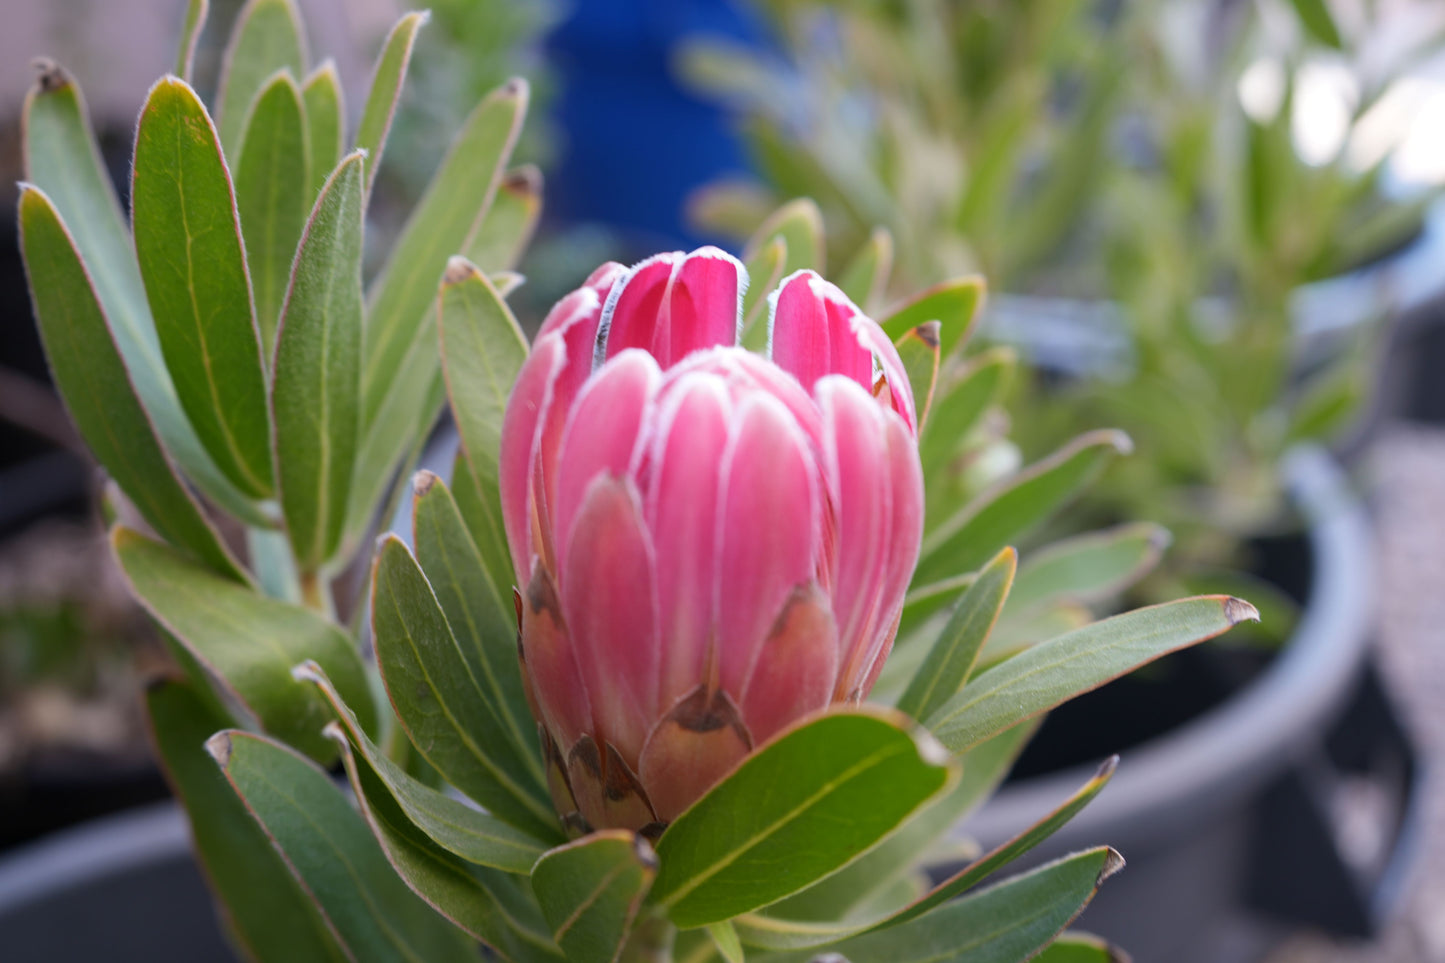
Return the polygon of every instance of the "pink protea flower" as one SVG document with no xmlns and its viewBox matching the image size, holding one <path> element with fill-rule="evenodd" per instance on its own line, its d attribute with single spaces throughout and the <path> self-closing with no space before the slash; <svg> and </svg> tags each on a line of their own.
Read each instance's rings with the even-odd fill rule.
<svg viewBox="0 0 1445 963">
<path fill-rule="evenodd" d="M 891 647 L 922 534 L 923 497 L 912 393 L 898 354 L 881 329 L 831 284 L 805 270 L 786 279 L 770 299 L 770 359 L 737 346 L 746 273 L 739 261 L 713 247 L 655 256 L 630 270 L 607 263 L 548 314 L 509 400 L 502 431 L 500 485 L 505 527 L 517 574 L 523 674 L 543 734 L 558 814 L 577 827 L 655 828 L 672 820 L 753 750 L 798 718 L 837 702 L 858 702 L 869 692 Z"/>
</svg>

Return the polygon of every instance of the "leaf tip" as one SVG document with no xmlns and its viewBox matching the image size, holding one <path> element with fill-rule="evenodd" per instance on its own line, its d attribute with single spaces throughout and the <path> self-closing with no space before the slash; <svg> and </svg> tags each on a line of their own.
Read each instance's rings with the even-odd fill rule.
<svg viewBox="0 0 1445 963">
<path fill-rule="evenodd" d="M 1107 431 L 1108 442 L 1119 455 L 1129 455 L 1133 453 L 1135 447 L 1131 436 L 1122 430 L 1112 429 Z"/>
<path fill-rule="evenodd" d="M 1101 763 L 1094 777 L 1094 781 L 1106 781 L 1111 778 L 1117 769 L 1120 759 L 1119 754 L 1113 754 Z"/>
<path fill-rule="evenodd" d="M 1224 615 L 1231 625 L 1236 625 L 1243 621 L 1260 622 L 1260 614 L 1257 608 L 1245 600 L 1230 596 L 1225 598 L 1223 604 Z"/>
<path fill-rule="evenodd" d="M 948 766 L 951 761 L 952 757 L 947 748 L 940 742 L 926 728 L 918 727 L 913 730 L 911 734 L 919 756 L 925 763 L 936 768 L 942 768 Z"/>
<path fill-rule="evenodd" d="M 1147 537 L 1147 543 L 1151 550 L 1162 553 L 1169 548 L 1173 540 L 1172 531 L 1160 525 L 1151 525 Z"/>
<path fill-rule="evenodd" d="M 464 283 L 475 277 L 480 277 L 481 273 L 478 268 L 465 258 L 459 255 L 454 255 L 448 259 L 443 278 L 443 285 L 452 286 Z"/>
<path fill-rule="evenodd" d="M 228 767 L 233 748 L 231 734 L 227 729 L 213 734 L 205 743 L 205 749 L 222 768 Z"/>
<path fill-rule="evenodd" d="M 1107 847 L 1103 864 L 1096 879 L 1096 887 L 1122 870 L 1126 864 L 1124 857 L 1116 850 L 1111 847 Z"/>
<path fill-rule="evenodd" d="M 43 57 L 38 57 L 32 60 L 31 64 L 36 73 L 36 85 L 40 93 L 53 93 L 71 85 L 73 80 L 69 73 L 56 61 Z"/>
<path fill-rule="evenodd" d="M 507 171 L 501 183 L 501 189 L 512 195 L 524 198 L 536 197 L 541 194 L 543 186 L 543 176 L 541 170 L 534 164 L 525 164 Z"/>
<path fill-rule="evenodd" d="M 416 498 L 422 498 L 427 495 L 440 479 L 436 474 L 423 468 L 413 476 L 413 493 Z"/>
<path fill-rule="evenodd" d="M 941 346 L 941 323 L 935 320 L 926 322 L 913 329 L 913 334 L 929 348 L 936 350 Z"/>
<path fill-rule="evenodd" d="M 646 837 L 639 833 L 633 835 L 632 847 L 634 856 L 640 866 L 645 870 L 651 873 L 656 873 L 660 866 L 660 861 L 653 846 Z"/>
<path fill-rule="evenodd" d="M 289 671 L 293 680 L 300 682 L 309 682 L 321 684 L 324 677 L 319 665 L 313 660 L 308 659 L 296 665 Z"/>
<path fill-rule="evenodd" d="M 525 78 L 518 76 L 513 76 L 506 81 L 502 88 L 502 92 L 505 96 L 520 100 L 528 100 L 530 93 L 530 85 Z"/>
</svg>

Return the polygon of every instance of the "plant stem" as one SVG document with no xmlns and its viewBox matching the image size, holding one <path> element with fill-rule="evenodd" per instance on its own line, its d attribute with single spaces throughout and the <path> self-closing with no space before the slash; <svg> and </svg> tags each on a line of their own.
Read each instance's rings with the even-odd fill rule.
<svg viewBox="0 0 1445 963">
<path fill-rule="evenodd" d="M 676 931 L 663 915 L 654 912 L 643 916 L 637 923 L 622 950 L 617 963 L 671 963 L 673 942 Z"/>
<path fill-rule="evenodd" d="M 318 572 L 302 572 L 299 577 L 302 600 L 306 606 L 325 615 L 334 620 L 335 616 L 334 608 L 327 582 Z"/>
</svg>

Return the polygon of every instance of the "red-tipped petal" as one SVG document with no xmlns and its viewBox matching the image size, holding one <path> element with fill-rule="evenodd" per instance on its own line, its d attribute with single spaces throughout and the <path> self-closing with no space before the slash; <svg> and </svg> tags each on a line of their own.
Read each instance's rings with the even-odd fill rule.
<svg viewBox="0 0 1445 963">
<path fill-rule="evenodd" d="M 745 687 L 740 700 L 742 716 L 757 745 L 764 743 L 780 730 L 803 715 L 826 707 L 831 701 L 838 669 L 839 654 L 836 628 L 829 600 L 815 584 L 795 589 L 776 620 L 752 674 Z"/>
<path fill-rule="evenodd" d="M 901 417 L 886 413 L 887 469 L 891 512 L 880 605 L 881 617 L 869 650 L 862 661 L 864 677 L 854 683 L 860 699 L 870 690 L 893 643 L 904 600 L 918 557 L 924 527 L 924 491 L 921 467 L 913 434 Z"/>
<path fill-rule="evenodd" d="M 638 772 L 658 819 L 671 822 L 747 755 L 754 743 L 739 716 L 739 711 L 725 692 L 709 690 L 700 684 L 683 698 L 655 726 L 644 747 Z"/>
<path fill-rule="evenodd" d="M 550 383 L 555 380 L 565 361 L 565 343 L 560 334 L 538 339 L 531 354 L 523 364 L 504 413 L 499 456 L 499 485 L 504 524 L 518 585 L 526 585 L 531 577 L 532 557 L 541 554 L 539 547 L 533 544 L 529 495 L 532 485 L 531 475 L 536 453 L 538 427 L 544 413 Z"/>
<path fill-rule="evenodd" d="M 524 677 L 539 711 L 539 720 L 564 752 L 592 727 L 592 715 L 554 582 L 546 569 L 538 563 L 529 582 L 522 608 L 521 654 Z"/>
<path fill-rule="evenodd" d="M 660 627 L 663 640 L 660 705 L 670 705 L 704 679 L 705 661 L 712 632 L 717 537 L 717 505 L 721 483 L 720 464 L 728 439 L 731 405 L 725 384 L 717 375 L 694 373 L 672 385 L 661 406 L 644 506 L 656 553 Z"/>
<path fill-rule="evenodd" d="M 720 685 L 731 694 L 741 692 L 775 617 L 795 587 L 813 579 L 820 528 L 820 495 L 817 485 L 817 468 L 803 433 L 782 403 L 769 395 L 755 394 L 745 399 L 734 418 L 736 422 L 724 464 L 716 611 Z"/>
<path fill-rule="evenodd" d="M 644 415 L 660 381 L 660 371 L 649 354 L 633 350 L 609 362 L 586 383 L 571 407 L 556 468 L 556 493 L 551 512 L 559 571 L 564 569 L 572 524 L 591 482 L 602 473 L 624 474 L 632 461 Z"/>
<path fill-rule="evenodd" d="M 609 474 L 595 476 L 585 493 L 562 564 L 560 583 L 563 612 L 592 713 L 595 738 L 613 744 L 629 764 L 635 766 L 643 742 L 658 712 L 658 679 L 659 655 L 652 546 L 642 519 L 637 494 L 629 481 Z"/>
<path fill-rule="evenodd" d="M 667 293 L 662 320 L 652 350 L 665 369 L 694 351 L 737 343 L 741 318 L 741 298 L 746 286 L 746 270 L 737 259 L 715 247 L 708 246 L 690 253 L 674 269 Z"/>
<path fill-rule="evenodd" d="M 674 268 L 685 257 L 681 251 L 656 255 L 634 266 L 627 275 L 615 284 L 604 307 L 599 335 L 598 356 L 601 360 L 612 359 L 630 347 L 652 352 L 665 300 Z"/>
</svg>

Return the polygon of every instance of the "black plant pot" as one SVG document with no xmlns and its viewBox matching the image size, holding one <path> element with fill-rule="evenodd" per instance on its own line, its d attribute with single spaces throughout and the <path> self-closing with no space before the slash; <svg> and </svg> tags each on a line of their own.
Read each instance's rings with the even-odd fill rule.
<svg viewBox="0 0 1445 963">
<path fill-rule="evenodd" d="M 1200 648 L 1157 679 L 1160 702 L 1186 701 L 1234 676 L 1248 679 L 1230 695 L 1187 721 L 1124 752 L 1117 774 L 1102 794 L 1028 859 L 1035 863 L 1095 844 L 1110 843 L 1128 860 L 1125 871 L 1107 884 L 1077 925 L 1114 940 L 1141 960 L 1181 963 L 1241 963 L 1256 958 L 1283 932 L 1308 925 L 1344 936 L 1367 937 L 1392 913 L 1408 874 L 1420 805 L 1415 753 L 1373 671 L 1370 650 L 1373 562 L 1369 519 L 1332 458 L 1314 449 L 1294 452 L 1285 466 L 1289 490 L 1308 527 L 1310 585 L 1299 626 L 1280 654 L 1255 674 L 1239 676 L 1228 650 Z M 989 847 L 1000 843 L 1056 806 L 1093 774 L 1091 764 L 1013 780 L 960 830 Z M 1142 684 L 1126 678 L 1084 698 L 1108 708 L 1110 688 Z M 1095 716 L 1091 724 L 1115 725 L 1120 719 Z"/>
</svg>

